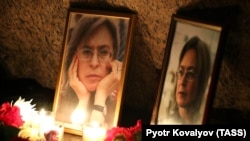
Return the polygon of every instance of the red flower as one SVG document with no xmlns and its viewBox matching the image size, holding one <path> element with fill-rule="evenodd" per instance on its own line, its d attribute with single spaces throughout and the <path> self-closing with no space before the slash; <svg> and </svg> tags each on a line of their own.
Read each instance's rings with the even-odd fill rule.
<svg viewBox="0 0 250 141">
<path fill-rule="evenodd" d="M 105 140 L 106 141 L 118 141 L 116 140 L 123 141 L 139 141 L 139 140 L 141 141 L 141 130 L 142 130 L 141 128 L 142 124 L 141 120 L 138 120 L 136 125 L 132 127 L 128 128 L 120 127 L 114 127 L 107 131 L 107 136 Z"/>
<path fill-rule="evenodd" d="M 0 120 L 2 123 L 2 124 L 15 127 L 19 128 L 19 127 L 23 125 L 24 121 L 23 122 L 22 118 L 20 114 L 20 110 L 19 107 L 15 106 L 13 106 L 8 102 L 4 103 L 3 103 L 0 108 Z"/>
<path fill-rule="evenodd" d="M 119 138 L 120 140 L 129 141 L 133 141 L 132 138 L 131 132 L 126 128 L 120 127 L 115 127 L 111 128 L 111 129 L 107 131 L 107 136 L 105 140 L 106 141 L 114 141 Z"/>
<path fill-rule="evenodd" d="M 142 126 L 142 121 L 141 120 L 137 120 L 137 122 L 135 126 L 129 128 L 129 130 L 130 130 L 132 134 L 139 132 L 141 132 L 142 128 L 141 130 Z"/>
<path fill-rule="evenodd" d="M 132 135 L 132 137 L 134 141 L 141 141 L 141 137 L 142 127 L 142 121 L 141 120 L 137 120 L 137 122 L 135 126 L 129 128 L 130 131 Z"/>
</svg>

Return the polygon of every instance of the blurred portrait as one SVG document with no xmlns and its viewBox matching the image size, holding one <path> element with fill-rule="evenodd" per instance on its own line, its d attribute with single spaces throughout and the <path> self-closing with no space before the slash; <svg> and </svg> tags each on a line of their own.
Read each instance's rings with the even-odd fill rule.
<svg viewBox="0 0 250 141">
<path fill-rule="evenodd" d="M 207 100 L 211 87 L 211 80 L 214 72 L 214 66 L 221 36 L 221 27 L 192 21 L 188 19 L 179 18 L 174 16 L 173 19 L 168 42 L 166 54 L 164 61 L 165 65 L 162 70 L 160 87 L 158 91 L 159 95 L 157 106 L 155 108 L 157 111 L 153 118 L 153 124 L 202 124 L 204 119 L 205 111 L 207 104 Z"/>
</svg>

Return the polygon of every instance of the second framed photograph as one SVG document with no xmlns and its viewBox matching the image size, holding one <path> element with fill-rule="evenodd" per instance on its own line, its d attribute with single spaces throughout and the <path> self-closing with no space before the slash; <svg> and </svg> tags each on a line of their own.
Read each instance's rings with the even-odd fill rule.
<svg viewBox="0 0 250 141">
<path fill-rule="evenodd" d="M 55 112 L 55 116 L 56 122 L 62 123 L 66 132 L 79 135 L 82 135 L 82 128 L 86 125 L 98 125 L 106 129 L 108 129 L 117 126 L 120 113 L 120 108 L 122 105 L 122 99 L 123 89 L 125 82 L 130 53 L 131 46 L 136 18 L 136 14 L 131 13 L 110 12 L 79 9 L 69 9 L 66 24 L 64 41 L 63 46 L 63 53 L 59 76 L 53 107 L 53 112 Z"/>
<path fill-rule="evenodd" d="M 216 83 L 221 62 L 221 58 L 220 56 L 223 31 L 223 27 L 220 25 L 203 22 L 185 17 L 181 17 L 177 15 L 173 15 L 169 32 L 169 35 L 164 57 L 157 96 L 152 115 L 151 124 L 161 125 L 162 124 L 172 124 L 176 125 L 185 124 L 204 124 L 206 120 L 206 117 L 212 94 L 215 92 Z"/>
</svg>

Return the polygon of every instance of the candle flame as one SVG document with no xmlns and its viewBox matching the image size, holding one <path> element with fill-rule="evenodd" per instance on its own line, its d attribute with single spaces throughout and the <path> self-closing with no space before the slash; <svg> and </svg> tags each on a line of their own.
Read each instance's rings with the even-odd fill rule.
<svg viewBox="0 0 250 141">
<path fill-rule="evenodd" d="M 42 108 L 40 111 L 40 116 L 45 116 L 45 114 L 46 114 L 44 109 Z"/>
</svg>

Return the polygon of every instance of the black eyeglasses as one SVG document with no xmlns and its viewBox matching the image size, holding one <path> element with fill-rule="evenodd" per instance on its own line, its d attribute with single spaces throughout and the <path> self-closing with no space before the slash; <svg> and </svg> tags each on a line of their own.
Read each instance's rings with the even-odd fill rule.
<svg viewBox="0 0 250 141">
<path fill-rule="evenodd" d="M 89 48 L 81 48 L 77 50 L 77 53 L 80 61 L 86 61 L 84 62 L 90 61 L 92 57 L 93 57 L 95 53 L 94 50 L 93 50 Z M 112 56 L 112 51 L 108 50 L 110 49 L 104 48 L 102 49 L 98 49 L 97 51 L 97 55 L 100 62 L 106 62 L 110 60 Z"/>
<path fill-rule="evenodd" d="M 176 73 L 177 79 L 181 79 L 185 74 L 185 80 L 188 81 L 192 81 L 196 78 L 197 74 L 194 69 L 186 69 L 182 67 L 179 67 Z"/>
</svg>

